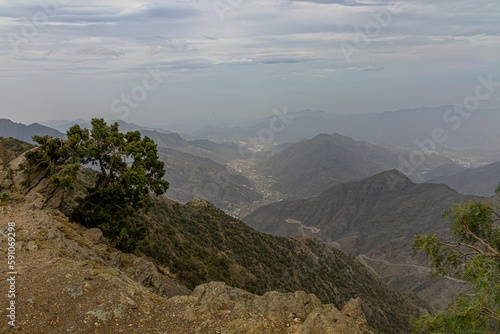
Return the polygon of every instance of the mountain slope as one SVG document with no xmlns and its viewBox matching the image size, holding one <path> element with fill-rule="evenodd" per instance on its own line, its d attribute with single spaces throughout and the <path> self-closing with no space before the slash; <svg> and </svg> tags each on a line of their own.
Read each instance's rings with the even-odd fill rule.
<svg viewBox="0 0 500 334">
<path fill-rule="evenodd" d="M 362 178 L 378 173 L 386 169 L 394 168 L 397 161 L 397 156 L 388 150 L 370 144 L 357 142 L 352 139 L 336 134 L 332 135 L 320 134 L 312 139 L 292 145 L 281 152 L 270 157 L 260 164 L 259 168 L 263 174 L 270 175 L 275 179 L 274 189 L 287 194 L 293 194 L 298 197 L 306 197 L 316 195 L 334 185 L 347 180 Z"/>
<path fill-rule="evenodd" d="M 237 144 L 231 143 L 216 143 L 206 140 L 195 140 L 191 142 L 183 139 L 179 134 L 171 133 L 166 134 L 155 131 L 150 131 L 142 130 L 142 134 L 147 136 L 154 140 L 157 143 L 158 147 L 163 147 L 172 149 L 204 158 L 208 158 L 219 163 L 224 165 L 228 163 L 230 160 L 241 159 L 248 155 L 246 148 L 239 148 Z"/>
<path fill-rule="evenodd" d="M 436 178 L 450 176 L 457 173 L 461 172 L 467 169 L 466 167 L 452 163 L 447 163 L 442 165 L 441 165 L 424 174 L 423 176 L 426 181 L 428 181 Z M 434 182 L 437 183 L 444 183 L 442 182 Z"/>
<path fill-rule="evenodd" d="M 23 141 L 13 138 L 4 138 L 0 137 L 0 165 L 4 164 L 6 165 L 12 160 L 23 153 L 29 149 L 30 149 L 34 146 Z"/>
<path fill-rule="evenodd" d="M 228 210 L 251 203 L 260 199 L 262 197 L 253 188 L 252 182 L 243 176 L 234 172 L 230 172 L 222 165 L 208 158 L 204 158 L 190 154 L 167 148 L 158 148 L 160 159 L 165 162 L 166 173 L 164 178 L 170 182 L 170 186 L 167 195 L 168 197 L 182 202 L 186 202 L 198 197 L 206 198 L 222 209 Z"/>
<path fill-rule="evenodd" d="M 332 244 L 353 255 L 363 255 L 375 260 L 386 261 L 395 265 L 426 266 L 427 262 L 425 258 L 414 256 L 411 246 L 415 234 L 429 233 L 448 234 L 448 224 L 442 215 L 451 205 L 473 199 L 473 197 L 459 194 L 445 185 L 429 184 L 415 184 L 399 172 L 394 170 L 381 173 L 363 180 L 346 182 L 330 188 L 316 197 L 303 200 L 284 201 L 259 208 L 243 219 L 250 226 L 260 231 L 282 236 L 310 235 Z M 424 272 L 418 269 L 419 283 L 401 282 L 398 287 L 417 292 L 433 282 L 421 281 L 422 276 L 429 276 L 425 268 Z M 383 269 L 377 273 L 388 277 L 387 269 Z M 376 264 L 382 268 L 383 261 Z M 401 278 L 405 273 L 399 269 Z"/>
<path fill-rule="evenodd" d="M 446 184 L 460 193 L 465 194 L 469 194 L 479 196 L 492 196 L 496 193 L 494 191 L 500 180 L 500 162 L 496 162 L 485 166 L 465 170 L 452 175 L 437 177 L 426 181 L 429 183 L 439 183 Z"/>
<path fill-rule="evenodd" d="M 404 333 L 408 330 L 407 315 L 419 313 L 417 304 L 422 305 L 389 288 L 369 271 L 356 259 L 313 238 L 287 239 L 256 232 L 243 223 L 229 216 L 205 201 L 196 200 L 184 205 L 164 199 L 157 201 L 149 216 L 151 229 L 148 237 L 140 243 L 139 250 L 172 270 L 183 284 L 192 287 L 200 283 L 212 280 L 223 281 L 251 292 L 260 294 L 270 290 L 277 290 L 282 292 L 302 290 L 316 294 L 323 302 L 332 302 L 338 307 L 342 308 L 348 300 L 356 296 L 363 298 L 363 307 L 370 325 L 382 332 Z"/>
<path fill-rule="evenodd" d="M 391 242 L 409 244 L 413 236 L 418 233 L 435 232 L 442 233 L 447 231 L 447 222 L 441 216 L 452 204 L 467 201 L 474 197 L 459 194 L 445 185 L 429 184 L 415 184 L 399 171 L 390 170 L 362 180 L 346 182 L 333 187 L 312 198 L 301 200 L 284 201 L 259 208 L 251 214 L 244 218 L 245 222 L 258 230 L 278 235 L 289 236 L 296 235 L 298 226 L 284 221 L 291 218 L 321 230 L 313 236 L 325 241 L 336 241 L 352 254 L 382 255 L 384 259 L 393 260 L 403 256 L 400 249 L 385 249 Z"/>
</svg>

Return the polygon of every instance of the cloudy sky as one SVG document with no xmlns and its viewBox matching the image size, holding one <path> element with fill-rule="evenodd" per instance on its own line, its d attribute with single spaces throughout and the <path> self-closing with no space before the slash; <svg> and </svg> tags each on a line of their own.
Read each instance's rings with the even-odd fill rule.
<svg viewBox="0 0 500 334">
<path fill-rule="evenodd" d="M 179 122 L 205 121 L 215 123 L 231 118 L 272 115 L 273 108 L 292 110 L 315 109 L 343 113 L 362 113 L 460 103 L 478 86 L 478 76 L 490 76 L 500 82 L 500 2 L 496 0 L 455 1 L 439 0 L 374 1 L 370 0 L 167 0 L 163 1 L 133 0 L 0 0 L 0 97 L 2 104 L 0 117 L 26 123 L 51 119 L 69 119 L 98 117 L 117 118 L 145 125 L 157 125 Z M 483 108 L 500 107 L 500 90 L 481 104 Z"/>
</svg>

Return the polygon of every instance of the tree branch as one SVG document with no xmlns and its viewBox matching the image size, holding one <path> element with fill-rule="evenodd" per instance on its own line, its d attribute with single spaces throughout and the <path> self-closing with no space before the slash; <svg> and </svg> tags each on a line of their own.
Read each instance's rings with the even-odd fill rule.
<svg viewBox="0 0 500 334">
<path fill-rule="evenodd" d="M 500 252 L 499 252 L 494 248 L 482 239 L 475 235 L 468 227 L 469 226 L 464 225 L 465 231 L 465 232 L 471 236 L 477 241 L 481 244 L 488 250 L 491 252 L 491 257 L 500 257 Z"/>
<path fill-rule="evenodd" d="M 481 254 L 482 255 L 487 256 L 487 255 L 484 251 L 479 248 L 466 243 L 460 242 L 451 242 L 443 241 L 439 243 L 443 244 L 442 245 L 454 248 L 461 247 L 465 247 L 474 250 L 477 254 Z M 464 254 L 466 253 L 462 252 L 460 253 Z"/>
</svg>

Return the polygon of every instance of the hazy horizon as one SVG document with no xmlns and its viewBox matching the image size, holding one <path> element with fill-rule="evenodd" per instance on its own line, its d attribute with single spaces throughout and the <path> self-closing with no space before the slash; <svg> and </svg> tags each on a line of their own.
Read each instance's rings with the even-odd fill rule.
<svg viewBox="0 0 500 334">
<path fill-rule="evenodd" d="M 249 127 L 274 117 L 273 111 L 269 115 L 260 115 L 253 117 L 230 117 L 219 122 L 207 119 L 200 119 L 184 122 L 173 122 L 153 124 L 143 123 L 139 120 L 135 122 L 125 119 L 116 118 L 111 117 L 109 118 L 103 117 L 107 122 L 122 121 L 142 127 L 169 130 L 175 133 L 182 133 L 177 131 L 175 127 L 191 129 L 190 131 L 185 131 L 184 134 L 188 134 L 194 132 L 207 126 L 220 128 L 243 127 Z M 332 112 L 318 109 L 316 110 L 307 109 L 301 110 L 290 110 L 285 106 L 283 109 L 275 108 L 274 112 L 285 113 L 290 113 L 294 114 L 308 112 L 323 112 L 330 115 L 346 116 L 347 117 L 390 113 L 409 110 L 418 112 L 419 109 L 426 110 L 434 110 L 439 114 L 446 110 L 453 108 L 453 105 L 443 105 L 441 106 L 422 106 L 418 108 L 402 108 L 395 110 L 389 110 L 376 112 L 349 114 L 338 112 Z M 58 126 L 77 121 L 84 121 L 90 124 L 92 118 L 102 118 L 94 115 L 87 115 L 89 116 L 70 119 L 61 118 L 57 119 L 45 119 L 38 121 L 24 122 L 15 120 L 14 118 L 6 118 L 14 122 L 29 125 L 37 123 L 43 125 L 56 129 Z M 483 108 L 476 110 L 483 112 L 494 111 L 498 109 Z M 169 125 L 175 126 L 173 129 L 168 128 Z"/>
<path fill-rule="evenodd" d="M 0 80 L 0 96 L 5 104 L 1 117 L 28 124 L 47 120 L 104 117 L 144 125 L 199 122 L 216 123 L 228 119 L 272 116 L 272 110 L 287 107 L 288 111 L 315 110 L 345 114 L 357 114 L 463 103 L 465 98 L 475 93 L 480 77 L 500 82 L 500 29 L 497 18 L 500 3 L 491 0 L 471 1 L 344 1 L 338 0 L 282 1 L 174 0 L 159 3 L 154 1 L 107 1 L 105 5 L 97 1 L 66 0 L 36 1 L 18 1 L 14 4 L 0 0 L 0 58 L 3 63 Z M 500 108 L 500 98 L 497 92 L 481 102 L 480 109 Z"/>
</svg>

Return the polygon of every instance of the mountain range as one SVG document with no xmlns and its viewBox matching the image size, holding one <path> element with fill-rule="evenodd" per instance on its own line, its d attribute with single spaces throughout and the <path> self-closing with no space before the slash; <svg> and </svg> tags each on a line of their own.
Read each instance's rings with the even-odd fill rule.
<svg viewBox="0 0 500 334">
<path fill-rule="evenodd" d="M 7 119 L 0 119 L 0 137 L 4 137 L 6 138 L 10 137 L 18 139 L 28 143 L 34 143 L 32 139 L 33 135 L 47 135 L 58 138 L 63 138 L 66 136 L 64 134 L 52 128 L 48 127 L 35 123 L 28 125 L 13 122 Z"/>
<path fill-rule="evenodd" d="M 261 207 L 242 219 L 250 226 L 260 231 L 276 235 L 290 237 L 306 235 L 315 237 L 355 256 L 361 256 L 379 261 L 376 266 L 389 263 L 394 265 L 377 271 L 382 276 L 386 276 L 388 269 L 394 270 L 394 266 L 406 265 L 424 267 L 428 264 L 425 258 L 414 255 L 411 245 L 414 237 L 418 234 L 436 233 L 445 237 L 449 229 L 448 223 L 443 217 L 444 212 L 454 204 L 476 199 L 472 196 L 462 195 L 445 185 L 435 184 L 415 184 L 403 174 L 395 170 L 380 173 L 369 178 L 341 183 L 324 191 L 316 197 L 300 200 L 287 200 Z M 428 278 L 429 271 L 424 268 L 425 276 L 419 271 L 419 279 L 409 274 L 407 278 L 412 282 L 400 280 L 406 275 L 402 270 L 398 278 L 398 287 L 410 290 L 426 298 L 432 297 L 435 288 Z"/>
<path fill-rule="evenodd" d="M 500 182 L 500 161 L 484 166 L 460 171 L 451 175 L 440 176 L 429 180 L 426 182 L 433 183 L 439 183 L 446 184 L 460 193 L 465 194 L 469 194 L 479 196 L 493 196 L 495 193 L 495 189 Z"/>
<path fill-rule="evenodd" d="M 64 133 L 71 127 L 74 125 L 79 125 L 80 127 L 90 129 L 91 127 L 91 121 L 80 118 L 72 121 L 64 120 L 50 120 L 41 123 L 48 127 L 50 127 Z M 143 130 L 152 131 L 157 131 L 163 133 L 169 133 L 171 132 L 160 127 L 156 128 L 143 126 L 132 123 L 126 122 L 122 120 L 117 120 L 107 119 L 107 123 L 117 122 L 119 126 L 121 131 L 139 131 Z"/>
<path fill-rule="evenodd" d="M 186 139 L 178 134 L 157 131 L 132 124 L 121 130 L 139 130 L 157 142 L 160 159 L 166 163 L 166 179 L 171 183 L 167 195 L 171 199 L 186 203 L 198 197 L 209 201 L 222 209 L 242 217 L 256 208 L 257 210 L 244 219 L 259 231 L 290 237 L 312 236 L 355 256 L 370 270 L 398 289 L 416 294 L 437 309 L 442 309 L 455 293 L 466 288 L 462 283 L 448 279 L 429 281 L 429 269 L 424 257 L 414 257 L 410 245 L 414 236 L 419 233 L 446 234 L 447 226 L 441 215 L 453 204 L 476 198 L 458 194 L 449 187 L 461 192 L 489 196 L 497 182 L 498 163 L 476 169 L 469 169 L 447 157 L 434 152 L 426 155 L 422 164 L 408 177 L 392 169 L 401 167 L 402 158 L 407 158 L 414 151 L 392 145 L 383 146 L 357 140 L 338 134 L 322 134 L 294 143 L 283 143 L 268 150 L 255 153 L 238 142 L 216 142 L 206 139 Z M 295 118 L 334 118 L 340 122 L 346 121 L 346 117 L 319 112 L 298 112 Z M 413 182 L 426 180 L 430 184 L 416 184 Z M 431 183 L 433 182 L 446 183 L 451 187 Z M 42 133 L 47 129 L 37 128 Z"/>
<path fill-rule="evenodd" d="M 316 195 L 333 186 L 344 181 L 368 177 L 386 170 L 406 167 L 402 162 L 409 153 L 401 149 L 390 149 L 365 142 L 359 142 L 347 137 L 337 134 L 320 134 L 311 139 L 294 144 L 260 162 L 256 167 L 261 174 L 272 176 L 274 183 L 273 188 L 291 197 L 308 197 Z M 452 163 L 449 159 L 434 154 L 426 156 L 424 163 L 417 169 L 412 170 L 412 176 L 417 180 L 424 170 L 430 169 L 446 163 Z"/>
<path fill-rule="evenodd" d="M 280 123 L 279 131 L 273 131 L 272 141 L 279 144 L 299 141 L 305 138 L 312 138 L 321 133 L 338 133 L 352 138 L 358 141 L 364 141 L 381 145 L 394 145 L 414 150 L 434 150 L 445 153 L 455 159 L 470 163 L 500 160 L 500 139 L 496 125 L 500 123 L 500 110 L 477 110 L 469 112 L 456 106 L 449 105 L 438 107 L 427 107 L 357 115 L 345 115 L 326 112 L 306 110 L 298 112 L 290 112 L 280 115 L 284 120 L 283 127 Z M 253 125 L 228 128 L 220 128 L 212 127 L 194 132 L 193 136 L 218 142 L 223 141 L 242 141 L 251 142 L 248 138 L 257 138 L 261 131 L 272 129 L 276 126 L 276 115 L 272 115 L 264 119 L 259 120 Z M 474 161 L 469 161 L 469 157 L 474 157 Z"/>
<path fill-rule="evenodd" d="M 140 133 L 154 140 L 158 147 L 162 147 L 176 150 L 181 152 L 188 153 L 203 158 L 208 158 L 221 164 L 226 164 L 230 161 L 244 158 L 250 154 L 248 149 L 235 143 L 227 142 L 216 143 L 208 140 L 193 140 L 189 141 L 182 138 L 179 134 L 173 133 L 161 133 L 157 131 L 151 131 L 142 129 Z"/>
<path fill-rule="evenodd" d="M 208 140 L 199 140 L 187 141 L 177 134 L 173 133 L 162 133 L 155 131 L 142 130 L 141 133 L 151 138 L 157 143 L 160 159 L 165 162 L 166 171 L 165 178 L 171 184 L 167 194 L 169 198 L 183 202 L 189 201 L 195 198 L 204 198 L 221 208 L 225 210 L 231 210 L 257 201 L 263 197 L 254 188 L 253 182 L 228 166 L 229 161 L 242 159 L 249 150 L 234 143 L 215 143 Z"/>
</svg>

